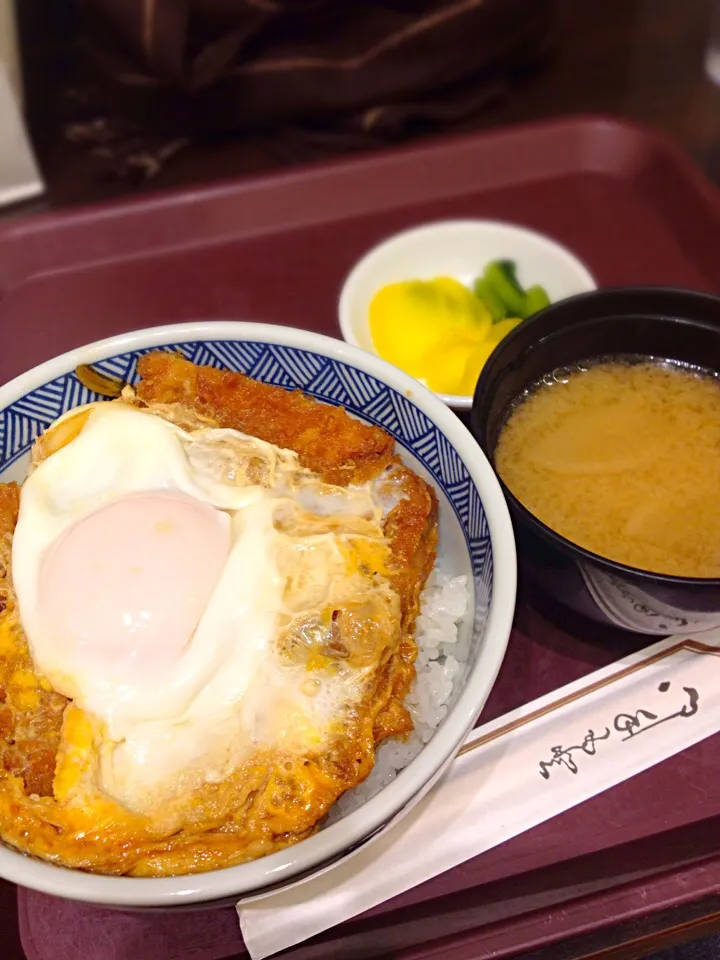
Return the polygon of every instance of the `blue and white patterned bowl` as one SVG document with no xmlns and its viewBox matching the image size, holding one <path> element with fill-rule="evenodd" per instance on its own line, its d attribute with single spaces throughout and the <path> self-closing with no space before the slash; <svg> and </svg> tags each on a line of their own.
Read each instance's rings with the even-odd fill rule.
<svg viewBox="0 0 720 960">
<path fill-rule="evenodd" d="M 12 882 L 63 897 L 129 908 L 172 907 L 213 902 L 217 904 L 293 882 L 342 858 L 387 827 L 419 800 L 448 765 L 475 721 L 493 685 L 507 646 L 515 603 L 516 561 L 512 528 L 503 495 L 491 467 L 464 425 L 428 390 L 382 360 L 339 341 L 315 334 L 262 324 L 211 321 L 154 328 L 101 341 L 50 360 L 0 388 L 0 480 L 23 479 L 33 439 L 66 410 L 98 398 L 78 381 L 73 372 L 80 363 L 91 363 L 101 372 L 133 383 L 138 356 L 152 349 L 177 349 L 194 362 L 243 372 L 263 382 L 299 389 L 320 400 L 345 406 L 350 413 L 386 429 L 395 439 L 402 458 L 431 481 L 440 495 L 440 557 L 451 571 L 470 575 L 474 590 L 474 615 L 464 627 L 472 636 L 470 657 L 445 719 L 432 739 L 396 779 L 360 808 L 293 847 L 251 863 L 192 876 L 150 879 L 104 877 L 53 866 L 0 845 L 0 875 Z"/>
</svg>

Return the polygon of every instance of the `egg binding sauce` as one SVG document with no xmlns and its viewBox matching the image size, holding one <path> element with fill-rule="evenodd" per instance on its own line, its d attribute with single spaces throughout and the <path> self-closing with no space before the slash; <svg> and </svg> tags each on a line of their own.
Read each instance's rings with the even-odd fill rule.
<svg viewBox="0 0 720 960">
<path fill-rule="evenodd" d="M 138 394 L 69 415 L 38 440 L 26 492 L 13 483 L 0 486 L 0 835 L 19 849 L 63 865 L 104 873 L 149 876 L 190 873 L 241 863 L 293 844 L 313 832 L 336 799 L 370 772 L 378 742 L 412 728 L 404 700 L 414 676 L 414 626 L 422 588 L 435 561 L 438 505 L 431 487 L 394 457 L 391 437 L 331 406 L 235 374 L 193 365 L 171 354 L 149 354 L 141 360 Z M 150 546 L 134 555 L 132 532 L 116 534 L 91 563 L 86 554 L 99 532 L 121 530 L 132 521 Z M 91 590 L 110 598 L 113 584 L 138 572 L 139 579 L 120 607 L 93 605 Z M 74 462 L 92 453 L 96 460 L 80 496 L 59 479 L 78 477 Z M 205 530 L 202 576 L 181 538 Z M 131 655 L 122 629 L 130 596 L 136 607 Z M 144 633 L 143 613 L 157 600 L 156 632 Z M 104 610 L 116 625 L 95 640 Z M 182 585 L 182 601 L 169 605 L 174 582 Z M 245 632 L 233 618 L 243 601 Z M 160 470 L 176 469 L 159 491 Z M 189 591 L 200 599 L 179 612 Z M 168 444 L 166 453 L 152 460 L 160 442 Z M 139 455 L 147 427 L 146 458 Z"/>
<path fill-rule="evenodd" d="M 720 578 L 720 510 L 716 493 L 720 487 L 720 381 L 715 374 L 676 363 L 640 357 L 621 357 L 591 361 L 550 374 L 531 387 L 512 409 L 500 433 L 494 455 L 496 469 L 512 493 L 537 518 L 570 541 L 605 558 L 653 573 L 695 578 Z"/>
</svg>

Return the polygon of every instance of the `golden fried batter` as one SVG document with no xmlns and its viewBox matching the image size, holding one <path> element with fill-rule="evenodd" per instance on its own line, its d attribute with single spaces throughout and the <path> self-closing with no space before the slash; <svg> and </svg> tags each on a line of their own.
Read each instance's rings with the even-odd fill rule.
<svg viewBox="0 0 720 960">
<path fill-rule="evenodd" d="M 0 836 L 20 849 L 68 866 L 105 873 L 152 876 L 198 872 L 233 865 L 271 853 L 310 835 L 341 793 L 361 781 L 373 767 L 376 744 L 388 736 L 405 734 L 412 726 L 404 701 L 414 676 L 415 645 L 413 634 L 421 590 L 434 563 L 437 541 L 437 502 L 432 488 L 392 456 L 393 441 L 384 431 L 356 421 L 343 410 L 235 374 L 197 367 L 169 354 L 150 354 L 142 360 L 139 396 L 144 403 L 174 405 L 162 415 L 191 424 L 196 414 L 297 452 L 305 466 L 320 474 L 326 482 L 348 484 L 382 476 L 396 504 L 385 521 L 388 560 L 385 574 L 397 595 L 395 618 L 382 610 L 355 609 L 350 602 L 329 612 L 333 638 L 345 656 L 370 656 L 378 665 L 359 704 L 345 719 L 345 725 L 327 750 L 297 758 L 258 750 L 225 781 L 206 785 L 194 799 L 196 814 L 170 836 L 100 793 L 89 808 L 65 803 L 65 781 L 74 778 L 93 742 L 93 721 L 35 675 L 25 638 L 17 618 L 10 570 L 12 533 L 17 519 L 19 488 L 14 484 L 0 485 Z M 87 750 L 74 755 L 78 743 Z"/>
<path fill-rule="evenodd" d="M 14 596 L 10 577 L 11 541 L 18 513 L 20 490 L 16 483 L 0 485 L 0 763 L 8 775 L 21 779 L 28 794 L 51 796 L 55 765 L 55 757 L 59 742 L 62 717 L 67 701 L 35 676 L 27 645 L 16 621 Z"/>
<path fill-rule="evenodd" d="M 392 459 L 393 439 L 381 429 L 353 419 L 343 408 L 320 403 L 297 391 L 289 392 L 282 388 L 261 383 L 241 374 L 193 364 L 179 356 L 162 351 L 144 355 L 137 364 L 142 380 L 137 395 L 146 402 L 180 403 L 216 421 L 220 426 L 236 429 L 280 447 L 296 451 L 302 464 L 320 475 L 325 482 L 336 484 L 362 483 L 379 475 Z"/>
</svg>

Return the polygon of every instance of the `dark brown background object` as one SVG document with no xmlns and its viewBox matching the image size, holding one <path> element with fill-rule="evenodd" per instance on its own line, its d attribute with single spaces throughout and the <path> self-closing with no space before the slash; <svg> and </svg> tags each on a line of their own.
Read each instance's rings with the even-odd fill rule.
<svg viewBox="0 0 720 960">
<path fill-rule="evenodd" d="M 705 76 L 704 61 L 715 3 L 707 0 L 553 0 L 554 18 L 549 47 L 537 65 L 520 70 L 488 101 L 482 86 L 466 88 L 468 102 L 454 115 L 418 106 L 416 117 L 402 119 L 412 137 L 428 136 L 443 130 L 487 129 L 527 120 L 580 112 L 608 112 L 655 125 L 674 136 L 713 179 L 720 181 L 720 90 Z M 18 5 L 25 50 L 27 98 L 32 132 L 48 187 L 48 201 L 54 205 L 81 202 L 265 171 L 359 149 L 373 149 L 389 139 L 381 130 L 373 137 L 346 132 L 341 140 L 321 124 L 287 127 L 281 131 L 263 128 L 232 137 L 215 137 L 185 145 L 182 137 L 162 138 L 156 146 L 168 149 L 171 163 L 144 156 L 140 142 L 112 125 L 89 93 L 83 65 L 87 59 L 80 39 L 80 24 L 72 0 L 24 0 Z M 102 154 L 104 138 L 123 141 L 125 155 Z M 122 158 L 136 150 L 137 166 L 127 165 Z"/>
<path fill-rule="evenodd" d="M 551 25 L 554 0 L 235 0 L 82 0 L 85 47 L 118 112 L 151 128 L 177 134 L 241 132 L 307 123 L 327 123 L 330 130 L 355 127 L 358 132 L 380 126 L 392 131 L 392 124 L 382 122 L 386 110 L 398 119 L 435 102 L 453 101 L 455 89 L 466 99 L 465 88 L 486 99 L 504 86 L 513 70 L 538 61 Z"/>
</svg>

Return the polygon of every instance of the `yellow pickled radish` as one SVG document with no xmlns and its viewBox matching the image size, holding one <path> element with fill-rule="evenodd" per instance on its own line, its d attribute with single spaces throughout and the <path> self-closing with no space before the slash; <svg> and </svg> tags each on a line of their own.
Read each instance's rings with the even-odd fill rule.
<svg viewBox="0 0 720 960">
<path fill-rule="evenodd" d="M 376 349 L 380 356 L 414 376 L 427 378 L 435 366 L 437 345 L 449 333 L 472 335 L 473 339 L 485 337 L 492 325 L 491 316 L 485 305 L 463 284 L 451 277 L 441 277 L 428 281 L 413 280 L 386 285 L 374 296 L 369 309 L 370 332 Z"/>
<path fill-rule="evenodd" d="M 488 358 L 503 338 L 513 329 L 521 323 L 522 319 L 509 318 L 493 324 L 488 334 L 481 343 L 468 351 L 464 374 L 456 393 L 463 396 L 471 396 L 474 392 L 481 372 Z"/>
<path fill-rule="evenodd" d="M 488 336 L 496 346 L 508 333 L 523 322 L 521 318 L 507 318 L 492 325 L 491 329 Z"/>
<path fill-rule="evenodd" d="M 462 396 L 469 396 L 473 394 L 483 366 L 497 345 L 508 333 L 523 321 L 509 318 L 492 325 L 489 332 L 485 336 L 471 337 L 451 332 L 446 333 L 439 342 L 433 356 L 432 369 L 425 378 L 429 387 L 437 392 Z"/>
<path fill-rule="evenodd" d="M 470 338 L 449 332 L 442 338 L 433 354 L 433 362 L 425 377 L 428 387 L 436 392 L 450 394 L 461 394 L 461 389 L 467 378 L 466 371 L 470 355 L 481 347 L 486 338 Z"/>
<path fill-rule="evenodd" d="M 462 396 L 473 396 L 482 368 L 497 344 L 489 334 L 481 343 L 476 345 L 474 349 L 468 352 L 463 378 L 455 392 Z"/>
</svg>

